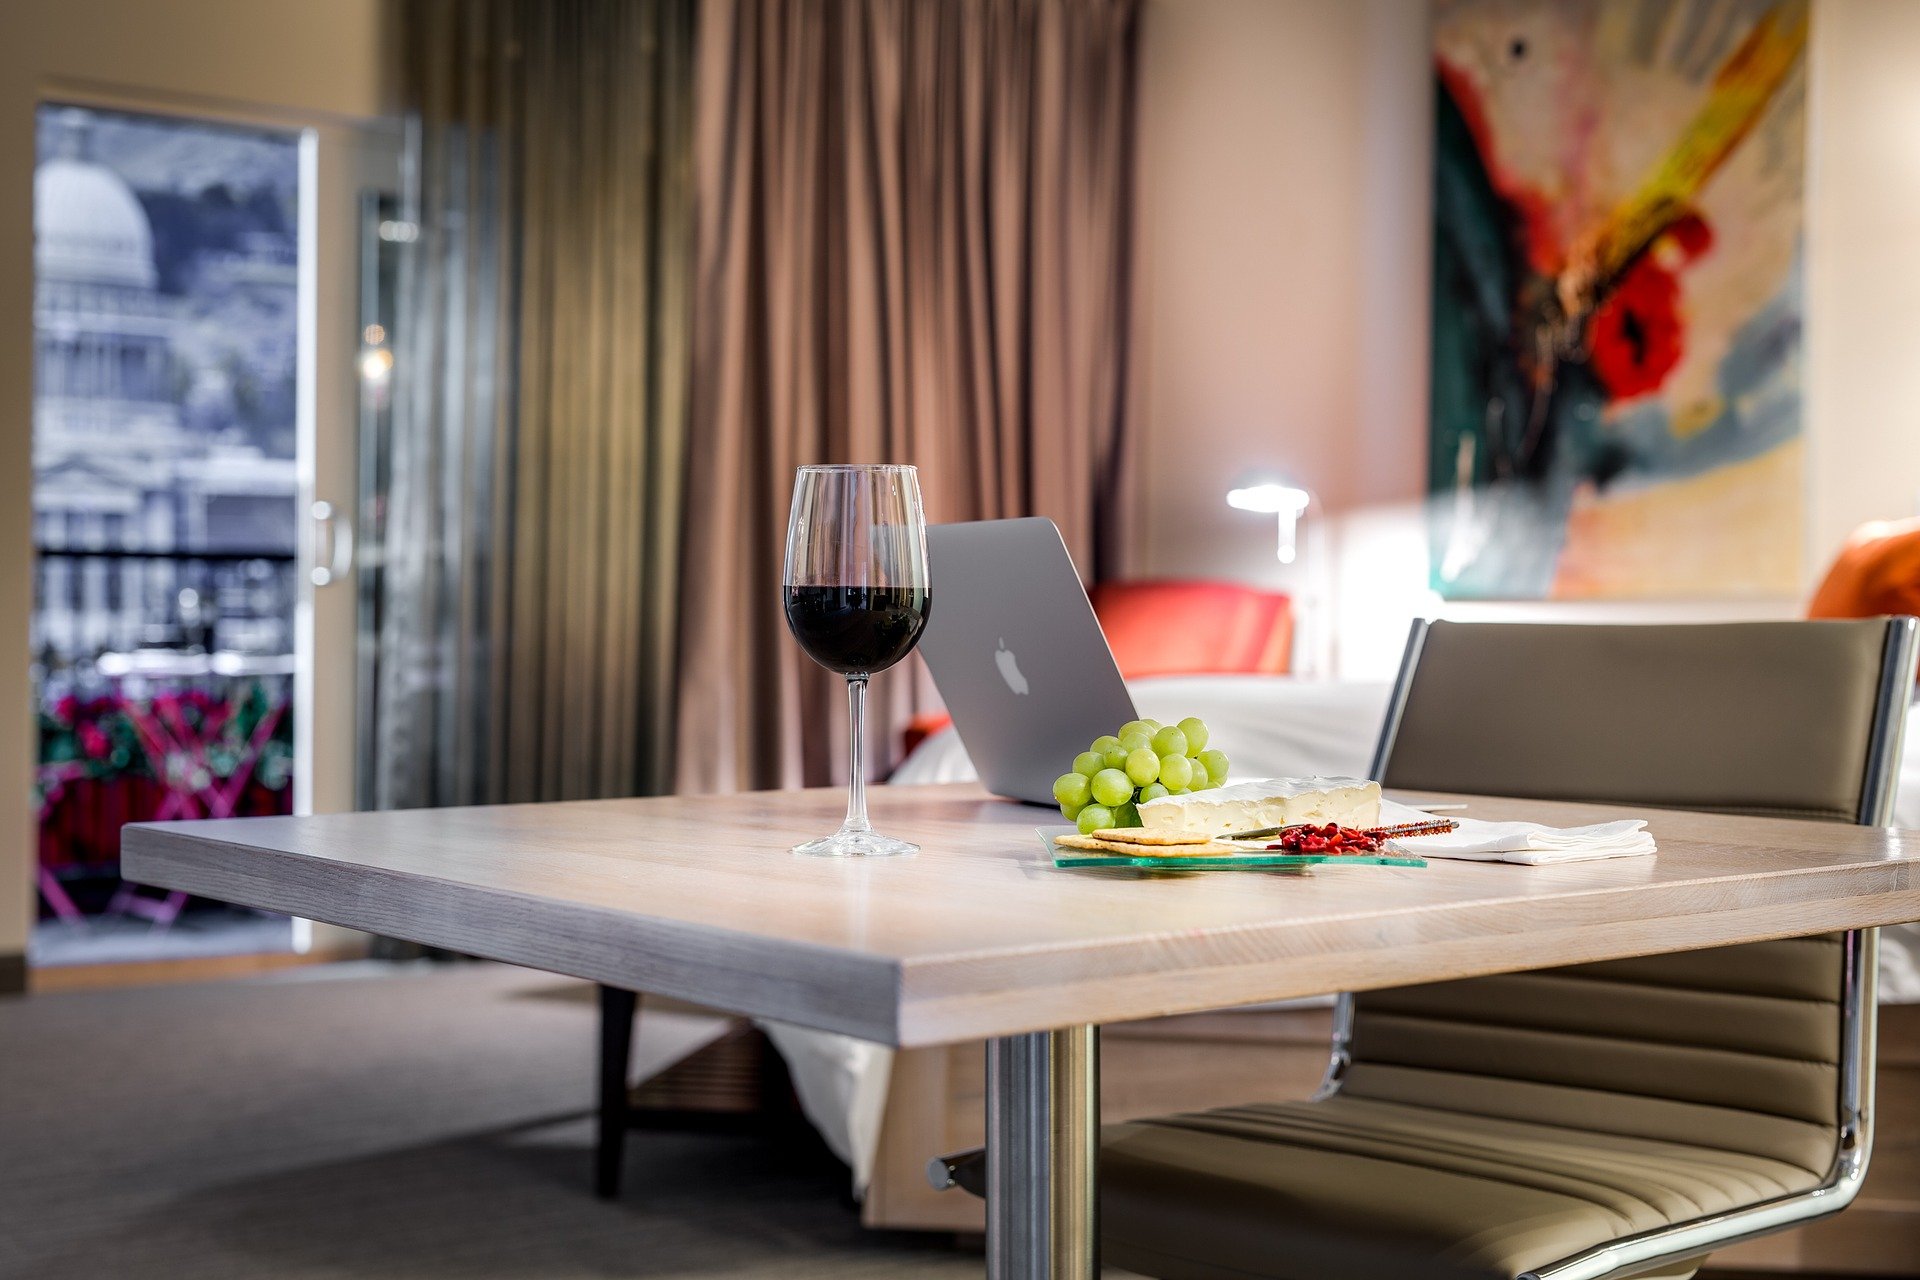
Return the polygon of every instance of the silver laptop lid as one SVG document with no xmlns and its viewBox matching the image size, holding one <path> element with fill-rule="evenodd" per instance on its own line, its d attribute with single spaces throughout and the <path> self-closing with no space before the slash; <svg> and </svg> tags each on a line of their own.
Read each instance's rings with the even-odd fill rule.
<svg viewBox="0 0 1920 1280">
<path fill-rule="evenodd" d="M 1052 783 L 1096 737 L 1112 733 L 1135 716 L 1134 707 L 1057 527 L 1044 517 L 930 526 L 927 532 L 931 608 L 919 648 L 982 781 L 994 794 L 1052 805 Z"/>
</svg>

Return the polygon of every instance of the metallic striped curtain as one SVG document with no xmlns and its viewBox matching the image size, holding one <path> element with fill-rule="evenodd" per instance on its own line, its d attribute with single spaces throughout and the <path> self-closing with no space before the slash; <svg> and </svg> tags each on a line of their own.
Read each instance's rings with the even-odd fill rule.
<svg viewBox="0 0 1920 1280">
<path fill-rule="evenodd" d="M 384 808 L 652 793 L 671 784 L 680 539 L 684 499 L 692 208 L 691 136 L 693 11 L 690 0 L 414 0 L 405 7 L 411 133 L 406 198 L 418 235 L 401 262 L 389 495 L 379 519 L 382 589 L 375 702 L 373 803 Z"/>
</svg>

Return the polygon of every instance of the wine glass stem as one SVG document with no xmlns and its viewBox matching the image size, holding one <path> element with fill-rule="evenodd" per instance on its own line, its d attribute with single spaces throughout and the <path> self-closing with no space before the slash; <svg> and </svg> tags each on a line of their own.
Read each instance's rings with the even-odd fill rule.
<svg viewBox="0 0 1920 1280">
<path fill-rule="evenodd" d="M 849 746 L 850 752 L 848 795 L 848 809 L 843 831 L 867 832 L 872 830 L 867 816 L 864 759 L 865 699 L 868 677 L 862 675 L 847 677 L 850 724 Z"/>
</svg>

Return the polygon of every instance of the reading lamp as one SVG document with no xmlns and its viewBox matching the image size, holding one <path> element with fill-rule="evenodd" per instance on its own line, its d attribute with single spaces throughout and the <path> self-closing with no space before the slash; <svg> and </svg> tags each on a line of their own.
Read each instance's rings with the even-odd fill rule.
<svg viewBox="0 0 1920 1280">
<path fill-rule="evenodd" d="M 1298 520 L 1310 504 L 1310 495 L 1303 489 L 1277 483 L 1263 483 L 1231 489 L 1226 498 L 1228 505 L 1236 509 L 1276 515 L 1277 521 L 1277 557 L 1280 562 L 1290 564 L 1295 560 Z"/>
</svg>

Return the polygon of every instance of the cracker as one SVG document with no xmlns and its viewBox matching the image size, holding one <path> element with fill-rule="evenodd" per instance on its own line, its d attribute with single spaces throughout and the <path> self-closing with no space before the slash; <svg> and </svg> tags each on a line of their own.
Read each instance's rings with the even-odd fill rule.
<svg viewBox="0 0 1920 1280">
<path fill-rule="evenodd" d="M 1202 856 L 1210 857 L 1232 855 L 1240 852 L 1230 846 L 1208 842 L 1202 844 L 1146 845 L 1079 835 L 1056 836 L 1055 843 L 1059 846 L 1079 850 L 1104 852 L 1136 857 L 1176 858 Z"/>
<path fill-rule="evenodd" d="M 1171 831 L 1160 831 L 1134 827 L 1096 830 L 1090 834 L 1095 838 L 1125 843 L 1152 846 L 1208 844 L 1213 838 L 1205 834 Z"/>
</svg>

